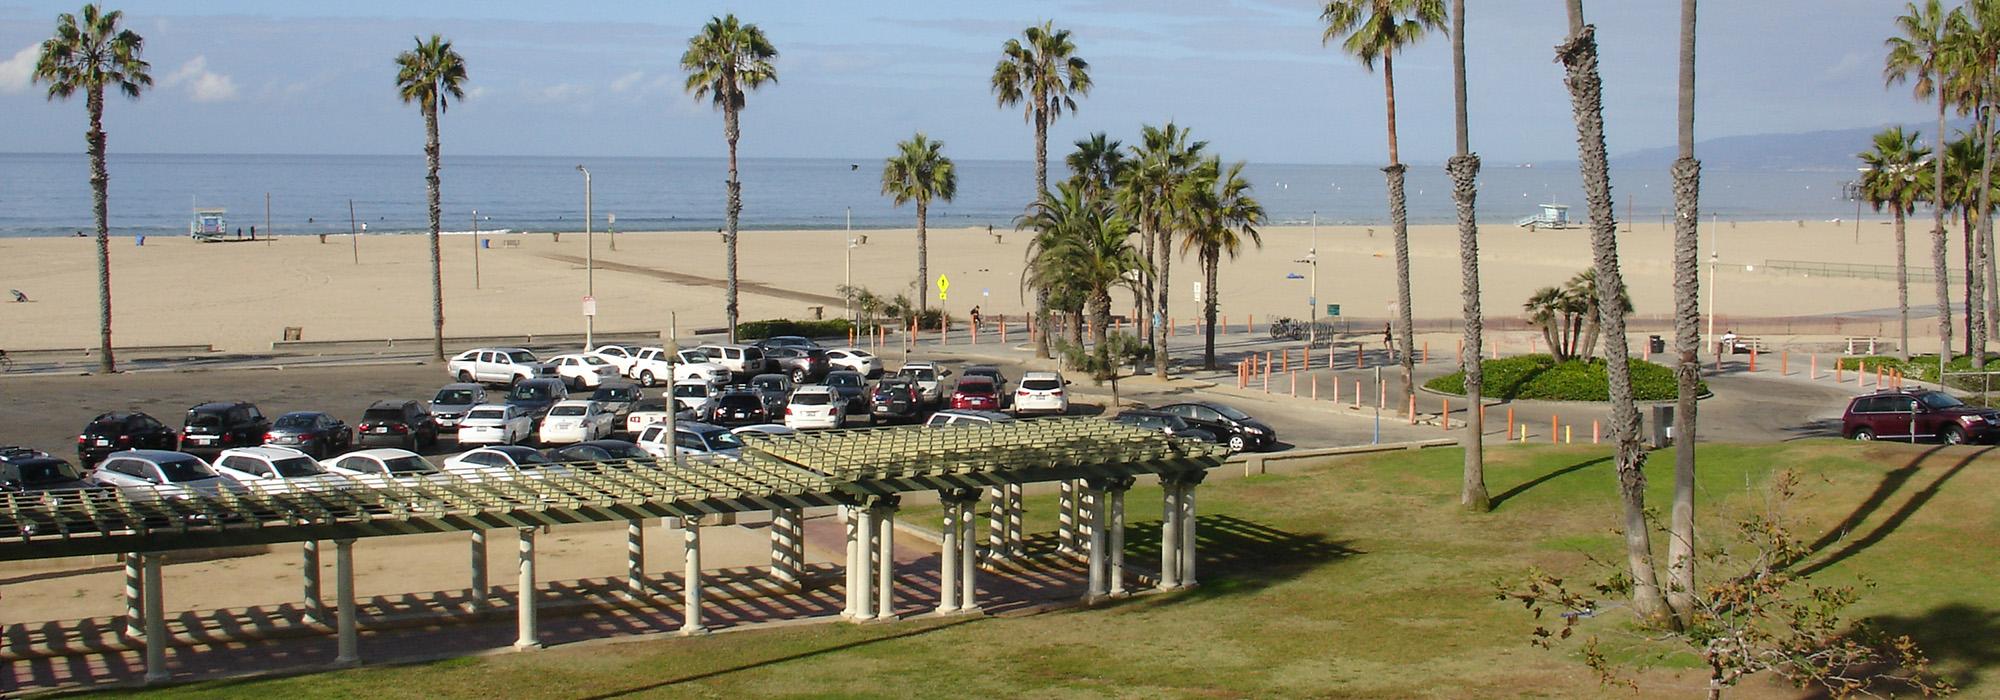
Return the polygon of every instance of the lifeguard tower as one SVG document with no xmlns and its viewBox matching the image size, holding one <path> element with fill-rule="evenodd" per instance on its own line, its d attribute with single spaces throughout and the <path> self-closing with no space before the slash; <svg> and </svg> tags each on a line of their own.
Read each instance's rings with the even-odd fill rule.
<svg viewBox="0 0 2000 700">
<path fill-rule="evenodd" d="M 222 208 L 195 208 L 190 225 L 190 235 L 194 240 L 202 242 L 218 242 L 226 240 L 226 210 Z"/>
<path fill-rule="evenodd" d="M 1538 228 L 1566 229 L 1575 226 L 1568 216 L 1568 205 L 1546 203 L 1540 205 L 1538 214 L 1521 219 L 1517 225 L 1532 230 Z"/>
</svg>

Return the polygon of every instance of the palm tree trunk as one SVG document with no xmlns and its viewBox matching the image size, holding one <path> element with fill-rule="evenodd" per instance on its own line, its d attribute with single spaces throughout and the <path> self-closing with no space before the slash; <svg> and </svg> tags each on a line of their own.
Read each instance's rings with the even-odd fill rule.
<svg viewBox="0 0 2000 700">
<path fill-rule="evenodd" d="M 1404 176 L 1406 168 L 1400 163 L 1397 132 L 1396 103 L 1394 86 L 1393 55 L 1385 52 L 1383 56 L 1383 71 L 1389 163 L 1384 169 L 1387 180 L 1390 215 L 1396 255 L 1398 315 L 1401 327 L 1397 342 L 1402 351 L 1400 361 L 1402 377 L 1401 394 L 1406 403 L 1414 394 L 1414 339 L 1412 302 L 1410 284 L 1406 201 L 1404 189 Z"/>
<path fill-rule="evenodd" d="M 1215 286 L 1218 278 L 1220 250 L 1213 247 L 1205 247 L 1201 256 L 1204 278 L 1204 368 L 1212 370 L 1216 368 L 1215 355 L 1216 320 L 1218 315 L 1219 293 Z"/>
<path fill-rule="evenodd" d="M 87 144 L 91 166 L 91 182 L 93 193 L 93 210 L 96 226 L 100 324 L 99 371 L 106 374 L 116 372 L 112 344 L 111 310 L 108 229 L 108 172 L 106 164 L 106 136 L 102 127 L 103 87 L 92 87 L 87 98 L 90 125 L 87 137 Z"/>
<path fill-rule="evenodd" d="M 920 316 L 928 308 L 927 301 L 929 294 L 929 282 L 927 262 L 927 202 L 920 198 L 916 201 L 917 221 L 917 242 L 918 254 L 917 269 L 919 296 L 918 300 Z"/>
<path fill-rule="evenodd" d="M 1675 307 L 1677 402 L 1674 430 L 1675 461 L 1674 492 L 1670 520 L 1668 606 L 1684 627 L 1692 624 L 1695 613 L 1695 536 L 1696 418 L 1699 383 L 1699 217 L 1700 161 L 1694 157 L 1696 0 L 1682 0 L 1678 112 L 1680 153 L 1671 170 L 1677 211 L 1674 246 Z"/>
<path fill-rule="evenodd" d="M 1907 271 L 1906 216 L 1905 204 L 1898 202 L 1892 204 L 1893 224 L 1896 251 L 1897 269 L 1896 275 L 1899 305 L 1899 332 L 1898 355 L 1900 360 L 1906 362 L 1910 359 L 1909 338 L 1909 288 Z"/>
<path fill-rule="evenodd" d="M 1039 101 L 1033 110 L 1035 126 L 1035 170 L 1037 203 L 1048 198 L 1046 170 L 1046 149 L 1048 118 L 1044 108 Z M 1050 295 L 1045 287 L 1037 290 L 1035 313 L 1032 320 L 1036 327 L 1035 357 L 1042 359 L 1051 359 L 1049 335 L 1051 330 L 1048 305 Z"/>
<path fill-rule="evenodd" d="M 1579 164 L 1589 211 L 1598 308 L 1606 343 L 1608 391 L 1612 406 L 1611 433 L 1616 450 L 1615 462 L 1624 509 L 1624 526 L 1634 611 L 1650 624 L 1674 624 L 1661 593 L 1654 564 L 1645 504 L 1645 454 L 1639 442 L 1639 416 L 1633 399 L 1626 339 L 1626 323 L 1621 292 L 1624 288 L 1617 252 L 1616 226 L 1604 136 L 1602 90 L 1594 28 L 1583 23 L 1581 0 L 1568 0 L 1571 34 L 1556 51 L 1564 69 L 1579 134 Z"/>
<path fill-rule="evenodd" d="M 1448 161 L 1446 169 L 1452 180 L 1454 203 L 1457 211 L 1460 249 L 1464 351 L 1459 356 L 1467 400 L 1467 429 L 1461 436 L 1463 458 L 1461 506 L 1475 512 L 1490 511 L 1490 497 L 1484 481 L 1483 454 L 1483 365 L 1479 350 L 1482 345 L 1483 316 L 1480 295 L 1478 232 L 1476 220 L 1477 175 L 1480 169 L 1480 158 L 1470 152 L 1465 61 L 1465 0 L 1453 0 L 1450 13 L 1453 68 L 1456 154 Z M 1442 418 L 1449 423 L 1448 414 Z"/>
<path fill-rule="evenodd" d="M 1068 329 L 1071 343 L 1080 349 L 1083 347 L 1085 303 L 1079 302 L 1075 308 L 1068 310 Z"/>
<path fill-rule="evenodd" d="M 1941 368 L 1949 365 L 1952 352 L 1952 327 L 1947 257 L 1949 252 L 1945 224 L 1945 197 L 1944 148 L 1946 100 L 1938 99 L 1938 149 L 1933 159 L 1935 166 L 1934 196 L 1932 200 L 1934 224 L 1932 235 L 1932 252 L 1937 299 L 1940 346 L 1939 361 Z M 1934 74 L 1933 81 L 1941 80 L 1943 76 Z"/>
<path fill-rule="evenodd" d="M 1110 310 L 1112 299 L 1108 290 L 1103 290 L 1093 295 L 1091 304 L 1093 318 L 1091 332 L 1093 350 L 1105 347 L 1110 319 Z"/>
<path fill-rule="evenodd" d="M 738 140 L 740 136 L 739 118 L 734 98 L 724 102 L 725 133 L 728 149 L 728 167 L 725 242 L 727 275 L 725 306 L 729 343 L 736 343 L 739 320 L 738 239 L 741 206 L 740 185 L 738 170 Z M 733 83 L 733 73 L 728 82 Z"/>
<path fill-rule="evenodd" d="M 434 97 L 425 99 L 427 177 L 430 257 L 433 299 L 434 359 L 441 361 L 445 359 L 443 337 L 444 319 L 442 305 L 441 258 L 440 245 L 441 217 L 440 194 L 440 143 L 438 125 L 438 111 Z"/>
<path fill-rule="evenodd" d="M 1964 256 L 1963 262 L 1965 277 L 1962 282 L 1965 333 L 1963 339 L 1965 355 L 1970 356 L 1974 351 L 1974 329 L 1978 324 L 1980 298 L 1977 289 L 1978 273 L 1975 267 L 1977 255 L 1974 231 L 1974 214 L 1971 202 L 1966 202 L 1960 213 Z"/>
<path fill-rule="evenodd" d="M 1140 280 L 1134 295 L 1141 318 L 1133 319 L 1136 335 L 1151 349 L 1154 338 L 1149 321 L 1153 313 L 1155 300 L 1153 286 L 1157 268 L 1155 264 L 1156 229 L 1158 225 L 1155 215 L 1148 213 L 1142 215 L 1147 219 L 1140 228 L 1141 250 L 1142 259 L 1148 262 L 1147 269 L 1140 272 Z"/>
<path fill-rule="evenodd" d="M 1986 355 L 1986 343 L 1995 309 L 2000 303 L 1987 303 L 1996 291 L 1990 288 L 1988 275 L 1992 274 L 1991 261 L 1993 254 L 1991 248 L 1991 208 L 1990 187 L 1992 171 L 1992 118 L 1987 110 L 1980 109 L 1979 114 L 1982 160 L 1977 204 L 1978 210 L 1978 230 L 1975 234 L 1975 244 L 1978 254 L 1970 277 L 1980 289 L 1980 320 L 1973 332 L 1974 368 L 1983 371 Z M 1983 94 L 1977 102 L 1984 103 Z"/>
<path fill-rule="evenodd" d="M 1148 324 L 1154 336 L 1154 374 L 1157 379 L 1164 380 L 1168 378 L 1169 355 L 1167 321 L 1170 317 L 1169 306 L 1170 276 L 1173 230 L 1172 226 L 1161 226 L 1159 233 L 1159 239 L 1156 246 L 1158 275 L 1156 283 L 1156 309 L 1143 322 Z"/>
</svg>

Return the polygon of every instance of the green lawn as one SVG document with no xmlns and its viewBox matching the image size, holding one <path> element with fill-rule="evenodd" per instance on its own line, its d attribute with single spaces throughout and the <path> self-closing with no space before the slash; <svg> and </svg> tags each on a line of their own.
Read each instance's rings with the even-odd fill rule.
<svg viewBox="0 0 2000 700">
<path fill-rule="evenodd" d="M 1493 582 L 1533 566 L 1585 575 L 1585 554 L 1611 555 L 1617 548 L 1614 478 L 1602 449 L 1514 445 L 1489 451 L 1489 483 L 1499 504 L 1491 515 L 1467 515 L 1455 508 L 1459 452 L 1438 450 L 1321 462 L 1297 473 L 1213 481 L 1200 489 L 1204 542 L 1201 588 L 1185 594 L 1142 597 L 1114 605 L 1004 618 L 959 618 L 870 625 L 823 624 L 715 635 L 707 638 L 590 645 L 418 665 L 368 668 L 288 678 L 201 684 L 156 691 L 163 696 L 266 698 L 370 697 L 563 698 L 615 695 L 782 697 L 1584 697 L 1610 693 L 1567 653 L 1536 650 L 1525 642 L 1532 622 L 1518 606 L 1494 600 Z M 1990 495 L 2000 491 L 2000 455 L 1969 448 L 1815 442 L 1773 446 L 1704 448 L 1701 467 L 1702 515 L 1715 524 L 1762 503 L 1759 487 L 1776 468 L 1794 468 L 1808 475 L 1809 497 L 1792 505 L 1814 532 L 1844 531 L 1807 562 L 1826 581 L 1874 581 L 1859 610 L 1925 644 L 1941 671 L 1973 696 L 2000 695 L 2000 600 L 2000 514 Z M 1155 550 L 1158 489 L 1136 488 L 1128 500 L 1136 560 Z M 1689 697 L 1701 687 L 1697 673 L 1668 665 L 1639 673 L 1645 697 Z M 1670 488 L 1671 456 L 1660 453 L 1651 465 L 1653 503 L 1664 511 Z M 1754 682 L 1731 697 L 1796 697 L 1791 689 Z M 1052 498 L 1031 499 L 1032 522 L 1047 528 Z M 1588 624 L 1602 631 L 1622 627 L 1620 615 L 1603 615 Z"/>
</svg>

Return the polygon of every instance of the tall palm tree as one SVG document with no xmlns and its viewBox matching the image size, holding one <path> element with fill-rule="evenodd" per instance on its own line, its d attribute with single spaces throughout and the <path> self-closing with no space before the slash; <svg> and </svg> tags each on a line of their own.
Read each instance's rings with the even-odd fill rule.
<svg viewBox="0 0 2000 700">
<path fill-rule="evenodd" d="M 1261 249 L 1261 236 L 1256 227 L 1265 222 L 1265 209 L 1251 194 L 1252 185 L 1241 175 L 1245 163 L 1236 162 L 1223 171 L 1218 157 L 1210 156 L 1187 184 L 1195 189 L 1189 218 L 1191 226 L 1182 240 L 1181 255 L 1197 252 L 1204 280 L 1202 292 L 1205 331 L 1203 365 L 1207 369 L 1215 369 L 1215 327 L 1219 304 L 1219 264 L 1225 254 L 1233 261 L 1239 254 L 1246 240 Z"/>
<path fill-rule="evenodd" d="M 914 201 L 917 217 L 918 267 L 918 304 L 920 313 L 927 310 L 928 287 L 927 246 L 927 222 L 928 206 L 933 199 L 949 202 L 955 197 L 957 181 L 953 161 L 940 153 L 944 142 L 930 140 L 921 131 L 914 138 L 898 143 L 898 154 L 886 160 L 882 174 L 882 193 L 891 196 L 897 207 Z"/>
<path fill-rule="evenodd" d="M 1482 162 L 1470 149 L 1465 51 L 1465 12 L 1463 0 L 1453 0 L 1449 15 L 1454 84 L 1455 139 L 1456 151 L 1445 167 L 1452 180 L 1454 201 L 1458 219 L 1461 271 L 1463 330 L 1463 350 L 1459 357 L 1467 398 L 1467 432 L 1460 437 L 1463 452 L 1461 506 L 1476 512 L 1490 511 L 1490 497 L 1484 481 L 1483 454 L 1483 368 L 1481 356 L 1483 323 L 1480 294 L 1478 233 L 1476 217 L 1477 176 Z"/>
<path fill-rule="evenodd" d="M 1913 213 L 1916 205 L 1930 188 L 1931 173 L 1923 169 L 1924 161 L 1931 157 L 1931 150 L 1920 144 L 1920 133 L 1907 133 L 1900 127 L 1892 127 L 1874 136 L 1874 150 L 1858 155 L 1868 167 L 1861 180 L 1862 194 L 1877 212 L 1887 207 L 1893 217 L 1899 305 L 1899 359 L 1909 360 L 1909 328 L 1906 229 L 1906 217 Z"/>
<path fill-rule="evenodd" d="M 1946 41 L 1951 15 L 1943 10 L 1939 0 L 1924 0 L 1923 4 L 1914 1 L 1906 3 L 1906 13 L 1895 20 L 1900 35 L 1885 40 L 1888 53 L 1885 62 L 1885 83 L 1894 85 L 1907 81 L 1913 82 L 1913 92 L 1919 100 L 1936 98 L 1939 136 L 1945 135 L 1945 114 L 1948 102 L 1943 91 L 1944 54 L 1949 50 Z M 1936 158 L 1934 163 L 1932 252 L 1939 319 L 1940 367 L 1948 365 L 1951 355 L 1952 328 L 1947 260 L 1947 244 L 1944 220 L 1945 183 L 1944 158 Z"/>
<path fill-rule="evenodd" d="M 1695 537 L 1696 417 L 1699 382 L 1699 212 L 1700 162 L 1694 156 L 1696 0 L 1682 0 L 1680 35 L 1678 114 L 1678 156 L 1671 169 L 1677 213 L 1674 244 L 1677 405 L 1675 420 L 1675 478 L 1669 530 L 1669 568 L 1668 605 L 1683 627 L 1692 624 L 1695 613 Z"/>
<path fill-rule="evenodd" d="M 1118 203 L 1126 216 L 1139 224 L 1143 252 L 1152 265 L 1141 309 L 1151 342 L 1155 377 L 1167 378 L 1168 358 L 1164 319 L 1168 317 L 1169 278 L 1172 241 L 1176 231 L 1186 228 L 1187 197 L 1190 191 L 1184 187 L 1202 162 L 1206 141 L 1189 141 L 1189 131 L 1170 122 L 1163 127 L 1142 126 L 1141 143 L 1134 146 L 1117 194 Z"/>
<path fill-rule="evenodd" d="M 448 108 L 450 99 L 463 99 L 463 83 L 467 80 L 465 63 L 449 42 L 436 33 L 427 40 L 417 37 L 413 48 L 398 55 L 395 60 L 398 69 L 396 84 L 402 102 L 417 104 L 424 115 L 426 129 L 427 197 L 430 231 L 429 238 L 433 301 L 434 357 L 441 362 L 444 358 L 440 240 L 441 220 L 439 168 L 440 162 L 439 118 Z"/>
<path fill-rule="evenodd" d="M 730 343 L 736 341 L 739 316 L 738 266 L 737 262 L 739 217 L 742 208 L 737 146 L 740 135 L 739 114 L 746 104 L 746 92 L 778 80 L 774 64 L 778 52 L 756 24 L 740 22 L 732 13 L 720 17 L 713 17 L 689 42 L 680 60 L 682 69 L 688 74 L 683 88 L 697 99 L 708 98 L 724 115 L 724 133 L 728 149 L 728 163 L 725 241 L 727 274 L 726 311 Z"/>
<path fill-rule="evenodd" d="M 1095 198 L 1107 198 L 1111 196 L 1124 169 L 1129 163 L 1125 159 L 1122 143 L 1116 139 L 1110 139 L 1104 132 L 1095 132 L 1087 138 L 1075 142 L 1075 150 L 1065 158 L 1065 163 L 1071 173 L 1070 182 L 1078 183 L 1084 195 Z"/>
<path fill-rule="evenodd" d="M 54 35 L 42 43 L 31 80 L 47 84 L 47 100 L 67 99 L 79 91 L 85 92 L 88 117 L 87 150 L 90 161 L 97 248 L 100 325 L 99 370 L 107 374 L 116 371 L 112 347 L 108 219 L 108 173 L 106 165 L 106 135 L 102 126 L 105 90 L 112 87 L 135 101 L 152 82 L 149 63 L 141 59 L 144 41 L 140 35 L 119 27 L 123 11 L 103 12 L 96 4 L 86 4 L 78 14 L 59 14 Z"/>
<path fill-rule="evenodd" d="M 1047 128 L 1065 111 L 1073 112 L 1077 110 L 1076 96 L 1087 95 L 1092 86 L 1088 63 L 1078 56 L 1069 29 L 1055 29 L 1051 21 L 1024 29 L 1022 37 L 1008 39 L 1002 47 L 1002 56 L 989 80 L 1000 107 L 1025 104 L 1024 117 L 1035 126 L 1036 198 L 1047 197 Z M 1048 298 L 1045 292 L 1037 290 L 1036 322 L 1040 330 L 1035 344 L 1037 357 L 1048 359 Z"/>
<path fill-rule="evenodd" d="M 1981 162 L 1985 159 L 1976 124 L 1973 132 L 1959 131 L 1958 138 L 1945 145 L 1945 208 L 1948 214 L 1956 213 L 1960 223 L 1964 250 L 1964 273 L 1962 296 L 1965 312 L 1964 354 L 1972 355 L 1980 344 L 1981 286 L 1983 279 L 1976 267 L 1978 263 L 1978 242 L 1975 233 L 1980 213 L 1978 206 Z"/>
<path fill-rule="evenodd" d="M 1970 112 L 1975 115 L 1976 132 L 1982 145 L 1977 206 L 1979 229 L 1975 234 L 1976 243 L 1968 249 L 1969 268 L 1977 283 L 1971 285 L 1983 292 L 1978 309 L 1979 322 L 1971 334 L 1980 365 L 1984 364 L 1986 341 L 1995 326 L 1995 309 L 2000 307 L 2000 291 L 1994 288 L 1999 283 L 1993 265 L 1991 207 L 1992 160 L 1994 125 L 1991 111 L 2000 73 L 2000 0 L 1968 0 L 1961 13 L 1948 29 L 1948 42 L 1952 49 L 1948 54 L 1951 89 L 1961 113 Z"/>
<path fill-rule="evenodd" d="M 1394 75 L 1394 55 L 1418 41 L 1430 30 L 1443 29 L 1446 21 L 1443 0 L 1328 0 L 1320 16 L 1326 26 L 1322 43 L 1329 43 L 1344 36 L 1341 49 L 1359 59 L 1366 70 L 1373 71 L 1376 63 L 1381 62 L 1387 118 L 1388 165 L 1384 169 L 1387 179 L 1391 224 L 1394 237 L 1397 277 L 1402 375 L 1402 393 L 1406 400 L 1414 396 L 1414 342 L 1404 179 L 1405 167 L 1399 160 Z"/>
<path fill-rule="evenodd" d="M 1090 196 L 1079 183 L 1065 182 L 1052 194 L 1037 201 L 1029 211 L 1016 219 L 1016 229 L 1035 231 L 1023 280 L 1025 285 L 1062 290 L 1086 300 L 1093 318 L 1091 334 L 1093 346 L 1103 347 L 1110 320 L 1112 291 L 1121 288 L 1137 289 L 1139 275 L 1148 263 L 1131 244 L 1131 225 L 1101 197 Z"/>
<path fill-rule="evenodd" d="M 1606 340 L 1605 354 L 1616 467 L 1624 509 L 1624 526 L 1635 613 L 1650 623 L 1670 626 L 1676 623 L 1661 594 L 1650 543 L 1650 531 L 1646 516 L 1644 463 L 1646 455 L 1639 441 L 1639 416 L 1632 394 L 1626 327 L 1626 309 L 1620 298 L 1625 291 L 1617 253 L 1616 225 L 1608 168 L 1602 107 L 1602 84 L 1593 27 L 1584 23 L 1582 0 L 1568 0 L 1570 34 L 1556 51 L 1564 68 L 1578 134 L 1580 172 L 1589 212 L 1600 324 Z"/>
</svg>

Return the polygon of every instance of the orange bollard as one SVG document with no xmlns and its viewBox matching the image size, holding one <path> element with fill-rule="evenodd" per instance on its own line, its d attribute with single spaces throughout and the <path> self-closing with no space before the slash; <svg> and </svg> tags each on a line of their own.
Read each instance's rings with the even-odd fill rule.
<svg viewBox="0 0 2000 700">
<path fill-rule="evenodd" d="M 1511 435 L 1514 433 L 1515 419 L 1515 412 L 1514 408 L 1510 406 L 1507 410 L 1507 435 Z"/>
<path fill-rule="evenodd" d="M 1362 381 L 1358 379 L 1354 381 L 1353 400 L 1354 398 L 1353 408 L 1360 409 L 1362 404 Z"/>
<path fill-rule="evenodd" d="M 1356 369 L 1366 369 L 1365 355 L 1362 347 L 1358 343 L 1355 349 L 1356 365 Z"/>
<path fill-rule="evenodd" d="M 1450 421 L 1449 414 L 1450 412 L 1448 399 L 1441 399 L 1441 405 L 1440 424 L 1442 429 L 1446 431 L 1450 431 Z"/>
<path fill-rule="evenodd" d="M 1817 362 L 1817 356 L 1815 355 L 1810 358 L 1810 370 L 1809 381 L 1817 381 L 1818 377 Z"/>
<path fill-rule="evenodd" d="M 1422 345 L 1420 362 L 1427 364 L 1429 361 L 1428 356 L 1429 354 L 1428 343 L 1427 339 Z"/>
<path fill-rule="evenodd" d="M 1844 363 L 1840 360 L 1836 360 L 1835 383 L 1839 384 L 1844 382 Z"/>
<path fill-rule="evenodd" d="M 1340 388 L 1341 384 L 1338 377 L 1336 375 L 1332 380 L 1332 392 L 1333 390 L 1332 401 L 1337 405 L 1340 401 Z"/>
<path fill-rule="evenodd" d="M 1254 333 L 1254 314 L 1248 314 L 1246 321 L 1246 334 Z"/>
<path fill-rule="evenodd" d="M 1408 424 L 1412 425 L 1416 425 L 1416 403 L 1415 396 L 1411 395 L 1408 400 L 1407 417 L 1408 415 Z"/>
<path fill-rule="evenodd" d="M 1592 444 L 1598 444 L 1600 441 L 1600 424 L 1598 420 L 1592 420 Z"/>
<path fill-rule="evenodd" d="M 1781 361 L 1780 376 L 1789 376 L 1789 350 L 1781 351 Z"/>
<path fill-rule="evenodd" d="M 1280 372 L 1290 372 L 1289 361 L 1289 348 L 1280 349 Z"/>
<path fill-rule="evenodd" d="M 1290 397 L 1295 398 L 1297 397 L 1297 380 L 1296 382 L 1297 372 L 1287 372 L 1286 374 L 1289 379 L 1289 393 Z"/>
<path fill-rule="evenodd" d="M 1751 349 L 1748 366 L 1748 372 L 1756 372 L 1758 352 L 1754 347 Z"/>
<path fill-rule="evenodd" d="M 1883 371 L 1882 366 L 1878 363 L 1875 374 L 1876 381 L 1875 385 L 1878 389 L 1882 387 L 1883 381 Z"/>
<path fill-rule="evenodd" d="M 1558 443 L 1559 417 L 1552 415 L 1551 422 L 1551 443 L 1554 444 Z"/>
<path fill-rule="evenodd" d="M 1334 368 L 1335 356 L 1335 351 L 1330 341 L 1327 350 L 1328 359 L 1327 367 L 1330 371 Z"/>
</svg>

